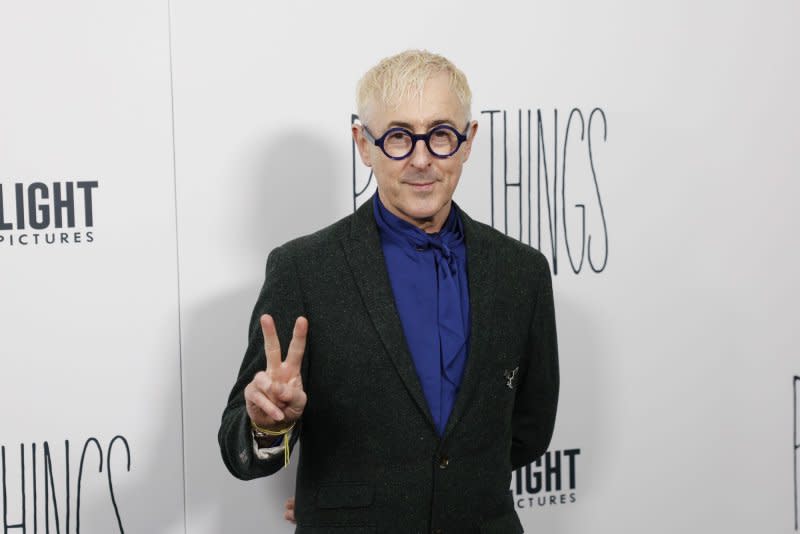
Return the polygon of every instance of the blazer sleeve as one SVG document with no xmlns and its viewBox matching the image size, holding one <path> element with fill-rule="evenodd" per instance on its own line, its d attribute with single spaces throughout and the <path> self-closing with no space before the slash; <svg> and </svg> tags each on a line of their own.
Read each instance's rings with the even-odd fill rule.
<svg viewBox="0 0 800 534">
<path fill-rule="evenodd" d="M 514 470 L 539 458 L 547 450 L 553 433 L 557 408 L 559 388 L 559 374 L 557 340 L 552 284 L 549 266 L 542 255 L 539 273 L 535 278 L 538 282 L 533 314 L 529 328 L 525 358 L 520 367 L 521 374 L 512 417 L 512 434 L 511 463 Z"/>
<path fill-rule="evenodd" d="M 273 316 L 283 356 L 288 348 L 296 318 L 304 314 L 303 295 L 293 259 L 285 246 L 273 250 L 268 257 L 264 282 L 250 319 L 247 348 L 239 370 L 237 379 L 229 395 L 227 405 L 224 409 L 218 435 L 218 440 L 223 461 L 228 469 L 235 477 L 245 480 L 271 475 L 284 466 L 284 456 L 280 454 L 264 460 L 258 459 L 254 453 L 250 421 L 245 408 L 244 390 L 256 373 L 266 369 L 263 334 L 260 325 L 260 315 L 267 313 Z M 302 419 L 296 424 L 291 436 L 290 448 L 293 449 L 302 432 Z M 308 369 L 304 356 L 303 370 Z M 307 383 L 304 372 L 303 383 Z"/>
</svg>

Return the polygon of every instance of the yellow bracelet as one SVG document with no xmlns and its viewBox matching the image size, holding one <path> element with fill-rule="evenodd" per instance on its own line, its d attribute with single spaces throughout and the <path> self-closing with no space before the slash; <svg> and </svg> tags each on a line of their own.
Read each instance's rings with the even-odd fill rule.
<svg viewBox="0 0 800 534">
<path fill-rule="evenodd" d="M 294 428 L 295 424 L 294 422 L 289 426 L 281 430 L 277 431 L 271 430 L 261 427 L 251 420 L 251 425 L 252 429 L 262 434 L 270 436 L 280 436 L 285 434 L 289 432 Z"/>
<path fill-rule="evenodd" d="M 279 431 L 274 431 L 261 427 L 251 420 L 251 428 L 257 433 L 266 436 L 283 436 L 284 460 L 284 467 L 289 464 L 290 453 L 289 440 L 289 434 L 296 424 L 294 422 L 289 426 Z"/>
</svg>

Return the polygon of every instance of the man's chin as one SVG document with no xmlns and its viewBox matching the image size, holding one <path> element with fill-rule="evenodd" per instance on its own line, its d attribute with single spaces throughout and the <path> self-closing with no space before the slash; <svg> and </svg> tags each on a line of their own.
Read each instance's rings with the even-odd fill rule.
<svg viewBox="0 0 800 534">
<path fill-rule="evenodd" d="M 431 204 L 421 205 L 407 206 L 405 210 L 403 210 L 404 215 L 418 222 L 432 222 L 443 211 L 447 211 L 448 202 L 443 206 L 438 203 L 429 203 Z"/>
</svg>

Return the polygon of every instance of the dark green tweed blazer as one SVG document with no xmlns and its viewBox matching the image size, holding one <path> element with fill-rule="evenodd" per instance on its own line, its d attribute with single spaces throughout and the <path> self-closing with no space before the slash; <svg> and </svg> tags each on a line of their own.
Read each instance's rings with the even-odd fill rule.
<svg viewBox="0 0 800 534">
<path fill-rule="evenodd" d="M 357 212 L 312 235 L 296 239 L 272 251 L 267 262 L 266 279 L 252 315 L 248 348 L 222 417 L 219 439 L 223 460 L 232 474 L 244 480 L 269 475 L 283 467 L 282 454 L 268 460 L 255 459 L 242 391 L 257 371 L 264 369 L 263 339 L 258 320 L 263 312 L 274 315 L 282 348 L 288 347 L 295 318 L 301 314 L 309 319 L 309 335 L 303 365 L 303 382 L 309 397 L 305 412 L 292 437 L 301 441 L 296 490 L 297 533 L 503 533 L 522 533 L 509 490 L 512 469 L 533 461 L 545 452 L 554 429 L 559 383 L 556 333 L 550 270 L 543 254 L 463 215 L 472 319 L 470 348 L 463 380 L 443 437 L 437 435 L 403 335 L 386 269 L 370 201 Z"/>
</svg>

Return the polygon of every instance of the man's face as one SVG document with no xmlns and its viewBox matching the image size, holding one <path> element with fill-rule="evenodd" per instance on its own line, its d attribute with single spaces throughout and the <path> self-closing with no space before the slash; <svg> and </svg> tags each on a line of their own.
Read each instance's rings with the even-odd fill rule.
<svg viewBox="0 0 800 534">
<path fill-rule="evenodd" d="M 360 126 L 354 125 L 353 132 L 363 163 L 372 168 L 376 178 L 379 196 L 384 206 L 396 216 L 413 224 L 427 232 L 436 232 L 441 228 L 449 213 L 452 197 L 462 171 L 462 167 L 469 155 L 473 138 L 477 130 L 477 121 L 469 125 L 468 138 L 456 153 L 446 159 L 438 158 L 431 154 L 423 141 L 418 141 L 411 155 L 402 160 L 391 160 L 365 136 Z M 389 128 L 399 126 L 421 135 L 438 124 L 448 124 L 463 134 L 466 123 L 465 111 L 457 97 L 450 89 L 447 75 L 441 74 L 427 80 L 421 99 L 415 96 L 402 101 L 396 109 L 387 108 L 379 103 L 372 106 L 366 125 L 377 139 Z"/>
</svg>

